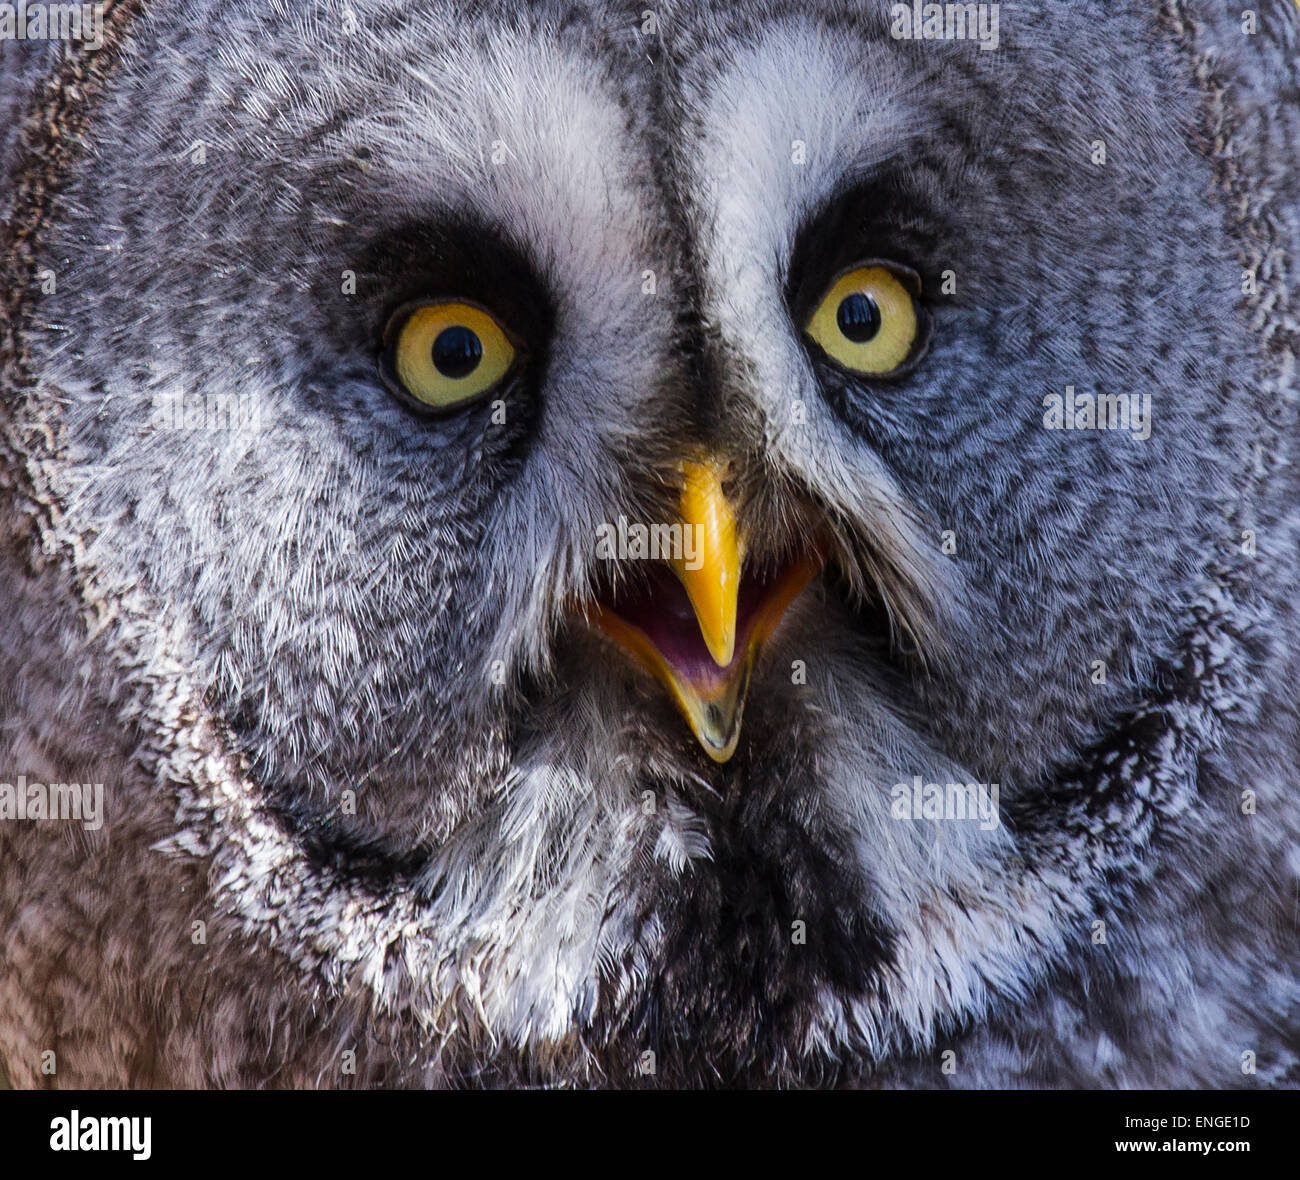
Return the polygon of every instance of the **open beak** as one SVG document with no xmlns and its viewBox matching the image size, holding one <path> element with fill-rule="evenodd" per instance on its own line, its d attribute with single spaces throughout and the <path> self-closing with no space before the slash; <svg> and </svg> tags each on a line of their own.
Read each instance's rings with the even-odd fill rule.
<svg viewBox="0 0 1300 1180">
<path fill-rule="evenodd" d="M 815 552 L 791 559 L 776 570 L 745 570 L 743 542 L 738 533 L 733 508 L 722 487 L 727 465 L 722 459 L 681 462 L 679 512 L 682 549 L 652 567 L 644 584 L 598 605 L 595 618 L 599 627 L 657 677 L 667 689 L 710 759 L 725 763 L 736 749 L 750 676 L 759 652 L 790 604 L 822 566 Z"/>
</svg>

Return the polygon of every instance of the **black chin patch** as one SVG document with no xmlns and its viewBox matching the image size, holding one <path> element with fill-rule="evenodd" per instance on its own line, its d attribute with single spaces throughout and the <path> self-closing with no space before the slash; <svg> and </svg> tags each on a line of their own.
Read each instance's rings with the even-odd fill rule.
<svg viewBox="0 0 1300 1180">
<path fill-rule="evenodd" d="M 678 878 L 663 870 L 646 895 L 654 899 L 642 920 L 655 916 L 667 933 L 663 958 L 653 965 L 643 993 L 620 1010 L 612 993 L 602 997 L 597 1043 L 608 1038 L 612 1055 L 602 1063 L 612 1084 L 650 1086 L 762 1086 L 775 1081 L 811 1085 L 840 1081 L 841 1065 L 805 1057 L 805 1035 L 825 995 L 864 997 L 879 991 L 882 975 L 895 961 L 894 937 L 866 907 L 874 891 L 824 808 L 820 784 L 811 781 L 808 758 L 765 751 L 761 771 L 739 754 L 727 768 L 731 790 L 707 812 L 714 859 L 696 862 Z M 654 1054 L 654 1074 L 645 1071 L 647 1051 Z"/>
</svg>

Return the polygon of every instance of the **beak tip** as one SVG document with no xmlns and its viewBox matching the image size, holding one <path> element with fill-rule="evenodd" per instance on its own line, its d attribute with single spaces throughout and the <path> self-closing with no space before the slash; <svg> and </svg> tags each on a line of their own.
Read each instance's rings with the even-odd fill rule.
<svg viewBox="0 0 1300 1180">
<path fill-rule="evenodd" d="M 711 657 L 716 666 L 722 669 L 729 667 L 734 659 L 735 649 L 735 636 L 733 628 L 720 636 L 714 635 L 706 637 L 706 644 Z"/>
<path fill-rule="evenodd" d="M 739 717 L 737 713 L 725 732 L 719 732 L 711 726 L 698 724 L 697 719 L 692 718 L 692 729 L 700 746 L 711 760 L 718 764 L 724 764 L 730 760 L 737 749 L 740 731 Z"/>
</svg>

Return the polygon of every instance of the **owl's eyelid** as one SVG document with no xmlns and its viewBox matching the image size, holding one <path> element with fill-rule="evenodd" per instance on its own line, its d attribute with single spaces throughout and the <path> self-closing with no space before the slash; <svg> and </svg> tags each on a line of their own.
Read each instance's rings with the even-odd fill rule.
<svg viewBox="0 0 1300 1180">
<path fill-rule="evenodd" d="M 387 318 L 381 337 L 381 346 L 385 351 L 391 348 L 400 332 L 412 315 L 420 309 L 450 304 L 459 304 L 476 310 L 490 318 L 516 351 L 517 357 L 527 351 L 527 345 L 502 319 L 493 309 L 476 300 L 453 293 L 410 298 L 392 310 Z"/>
<path fill-rule="evenodd" d="M 875 268 L 882 269 L 890 273 L 917 301 L 921 298 L 923 291 L 922 279 L 918 272 L 906 265 L 892 260 L 877 258 L 865 258 L 846 266 L 835 272 L 822 288 L 822 298 L 832 290 L 836 284 L 847 275 L 857 271 Z"/>
<path fill-rule="evenodd" d="M 919 310 L 923 306 L 921 302 L 924 286 L 920 273 L 906 264 L 890 259 L 865 255 L 837 268 L 821 283 L 814 286 L 810 274 L 805 274 L 797 291 L 790 299 L 788 306 L 799 333 L 805 333 L 807 322 L 828 296 L 836 284 L 846 276 L 860 270 L 878 268 L 887 271 L 909 292 Z"/>
</svg>

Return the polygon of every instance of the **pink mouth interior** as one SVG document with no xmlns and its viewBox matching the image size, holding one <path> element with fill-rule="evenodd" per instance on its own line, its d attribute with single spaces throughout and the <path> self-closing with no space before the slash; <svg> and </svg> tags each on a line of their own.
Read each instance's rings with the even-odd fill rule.
<svg viewBox="0 0 1300 1180">
<path fill-rule="evenodd" d="M 655 562 L 620 586 L 616 593 L 602 595 L 605 604 L 626 622 L 644 633 L 680 677 L 696 684 L 708 684 L 720 681 L 745 658 L 745 649 L 763 604 L 785 571 L 784 567 L 766 571 L 744 572 L 738 594 L 735 654 L 727 669 L 718 668 L 709 652 L 685 589 L 668 565 Z"/>
</svg>

